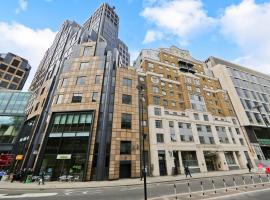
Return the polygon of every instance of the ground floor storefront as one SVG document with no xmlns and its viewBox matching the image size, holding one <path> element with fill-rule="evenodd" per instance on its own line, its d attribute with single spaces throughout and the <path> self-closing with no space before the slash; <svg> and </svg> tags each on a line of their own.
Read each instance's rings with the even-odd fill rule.
<svg viewBox="0 0 270 200">
<path fill-rule="evenodd" d="M 170 151 L 162 150 L 158 150 L 156 153 L 152 152 L 151 157 L 151 175 L 156 176 L 176 175 L 180 174 L 184 174 L 184 169 L 187 165 L 192 173 L 208 172 L 219 171 L 224 171 L 241 169 L 245 169 L 248 161 L 249 163 L 249 157 L 247 152 L 238 150 L 236 151 L 222 151 L 200 150 L 174 150 Z"/>
</svg>

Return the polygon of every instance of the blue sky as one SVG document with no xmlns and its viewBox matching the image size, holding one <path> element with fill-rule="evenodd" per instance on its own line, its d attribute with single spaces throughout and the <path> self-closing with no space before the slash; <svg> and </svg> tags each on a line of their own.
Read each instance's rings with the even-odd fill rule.
<svg viewBox="0 0 270 200">
<path fill-rule="evenodd" d="M 120 19 L 120 29 L 119 36 L 128 46 L 133 59 L 142 48 L 151 48 L 168 47 L 173 44 L 181 48 L 189 50 L 194 58 L 204 60 L 211 55 L 217 56 L 262 71 L 266 73 L 270 73 L 270 2 L 263 0 L 109 0 L 106 2 L 115 7 Z M 65 19 L 70 19 L 82 24 L 103 1 L 98 0 L 0 0 L 1 5 L 0 20 L 0 51 L 4 52 L 8 51 L 16 53 L 23 56 L 30 61 L 33 69 L 30 79 L 45 51 L 50 45 L 55 34 Z M 26 87 L 28 87 L 30 80 L 29 80 Z"/>
</svg>

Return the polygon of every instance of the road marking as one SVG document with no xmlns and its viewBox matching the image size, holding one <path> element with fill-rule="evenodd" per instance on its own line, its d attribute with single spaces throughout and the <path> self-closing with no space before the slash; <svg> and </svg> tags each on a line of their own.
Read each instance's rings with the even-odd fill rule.
<svg viewBox="0 0 270 200">
<path fill-rule="evenodd" d="M 121 191 L 127 191 L 140 189 L 143 187 L 131 187 L 129 188 L 123 188 L 119 190 Z"/>
<path fill-rule="evenodd" d="M 7 197 L 7 194 L 0 194 L 0 199 L 6 199 L 17 198 L 21 198 L 36 197 L 43 197 L 54 196 L 58 194 L 59 193 L 24 193 L 26 194 L 16 195 L 8 195 Z"/>
</svg>

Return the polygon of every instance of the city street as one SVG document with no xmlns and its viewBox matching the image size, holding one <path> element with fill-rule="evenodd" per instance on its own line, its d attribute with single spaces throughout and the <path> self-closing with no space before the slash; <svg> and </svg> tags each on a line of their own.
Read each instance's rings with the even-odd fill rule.
<svg viewBox="0 0 270 200">
<path fill-rule="evenodd" d="M 31 197 L 33 200 L 37 199 L 60 200 L 71 200 L 75 198 L 80 200 L 87 199 L 91 199 L 100 200 L 104 199 L 108 200 L 123 199 L 128 199 L 133 200 L 143 199 L 143 181 L 141 185 L 137 185 L 114 187 L 87 188 L 79 189 L 42 189 L 38 190 L 24 189 L 4 189 L 0 190 L 0 199 L 8 199 L 23 198 L 27 199 Z M 226 176 L 226 177 L 205 178 L 201 179 L 189 179 L 180 181 L 157 183 L 148 185 L 148 199 L 163 199 L 165 196 L 174 194 L 174 184 L 176 185 L 176 189 L 178 194 L 188 193 L 187 183 L 190 182 L 191 192 L 195 193 L 201 192 L 201 180 L 205 191 L 213 189 L 212 180 L 214 181 L 217 190 L 224 187 L 223 178 L 224 178 L 226 183 L 226 187 L 234 186 L 233 176 Z M 236 185 L 243 185 L 243 181 L 242 176 L 236 175 L 235 178 Z M 251 190 L 257 190 L 266 189 L 268 186 L 257 185 L 257 187 L 251 186 Z M 252 184 L 252 180 L 250 175 L 244 175 L 246 184 Z M 260 180 L 256 174 L 256 178 L 254 178 L 254 183 L 260 183 Z M 262 180 L 264 182 L 268 182 L 267 178 L 263 175 Z M 227 194 L 231 192 L 229 190 L 228 193 L 224 193 L 225 189 L 222 189 L 222 196 Z M 261 195 L 259 193 L 255 195 Z"/>
</svg>

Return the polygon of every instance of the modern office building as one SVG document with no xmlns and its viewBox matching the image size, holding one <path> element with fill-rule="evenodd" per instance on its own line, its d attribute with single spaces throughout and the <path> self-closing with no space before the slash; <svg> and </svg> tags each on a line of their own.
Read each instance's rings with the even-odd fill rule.
<svg viewBox="0 0 270 200">
<path fill-rule="evenodd" d="M 19 132 L 22 126 L 25 119 L 25 109 L 29 100 L 31 93 L 11 90 L 0 90 L 0 154 L 11 154 L 15 151 L 14 147 L 16 142 L 17 141 Z M 26 138 L 23 139 L 26 140 Z"/>
<path fill-rule="evenodd" d="M 31 67 L 26 59 L 11 53 L 6 53 L 8 54 L 0 54 L 0 88 L 16 90 L 20 90 L 22 89 L 29 74 L 31 69 Z"/>
<path fill-rule="evenodd" d="M 146 141 L 146 155 L 149 174 L 154 176 L 184 173 L 184 166 L 188 165 L 191 171 L 196 172 L 218 171 L 238 169 L 246 168 L 246 162 L 252 162 L 248 150 L 244 136 L 226 91 L 222 89 L 219 81 L 205 63 L 192 58 L 188 51 L 173 46 L 169 48 L 151 49 L 146 49 L 142 50 L 135 63 L 139 76 L 139 82 L 144 90 L 141 99 L 143 107 L 142 112 L 143 133 L 147 134 Z"/>
<path fill-rule="evenodd" d="M 252 70 L 215 57 L 211 57 L 205 62 L 212 69 L 214 74 L 220 81 L 222 88 L 228 91 L 228 93 L 238 117 L 240 124 L 244 129 L 247 135 L 252 148 L 251 148 L 253 153 L 258 160 L 265 159 L 270 159 L 270 112 L 270 76 L 257 71 Z"/>
<path fill-rule="evenodd" d="M 129 54 L 127 45 L 122 41 L 118 38 L 119 26 L 119 18 L 116 12 L 115 11 L 115 7 L 110 7 L 107 3 L 103 3 L 94 13 L 83 25 L 85 29 L 90 30 L 94 30 L 97 34 L 98 32 L 99 37 L 98 41 L 106 41 L 107 43 L 107 49 L 110 49 L 117 48 L 120 56 L 120 61 L 119 65 L 125 67 L 130 65 L 130 54 Z"/>
<path fill-rule="evenodd" d="M 71 175 L 81 180 L 97 180 L 116 179 L 128 177 L 138 177 L 140 173 L 140 162 L 138 96 L 137 90 L 138 78 L 136 71 L 131 68 L 123 67 L 120 54 L 118 49 L 119 45 L 118 33 L 119 19 L 114 9 L 107 4 L 102 4 L 88 20 L 81 26 L 75 22 L 67 21 L 61 27 L 52 45 L 45 54 L 40 64 L 30 88 L 34 94 L 27 109 L 28 116 L 20 135 L 29 139 L 20 152 L 26 157 L 19 167 L 33 168 L 37 174 L 42 168 L 55 181 L 60 175 Z"/>
</svg>

